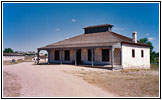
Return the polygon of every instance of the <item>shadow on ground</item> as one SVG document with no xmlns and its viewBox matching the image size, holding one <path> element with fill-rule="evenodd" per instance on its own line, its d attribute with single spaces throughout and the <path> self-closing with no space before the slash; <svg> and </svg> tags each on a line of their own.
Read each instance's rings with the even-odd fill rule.
<svg viewBox="0 0 162 100">
<path fill-rule="evenodd" d="M 110 67 L 105 67 L 105 65 L 93 65 L 95 66 L 87 65 L 76 65 L 78 67 L 91 68 L 104 69 L 108 70 L 112 70 L 114 68 Z M 56 64 L 52 63 L 54 64 L 42 63 L 38 63 L 40 64 L 32 64 L 35 65 L 59 65 L 61 64 Z M 65 65 L 70 65 L 75 66 L 74 64 L 67 64 Z M 64 65 L 63 63 L 62 65 Z"/>
</svg>

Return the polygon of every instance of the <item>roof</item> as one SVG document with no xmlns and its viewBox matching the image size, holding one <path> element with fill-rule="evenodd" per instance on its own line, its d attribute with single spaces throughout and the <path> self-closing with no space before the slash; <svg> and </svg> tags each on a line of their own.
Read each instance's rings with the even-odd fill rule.
<svg viewBox="0 0 162 100">
<path fill-rule="evenodd" d="M 125 37 L 127 36 L 120 35 L 114 32 L 100 32 L 98 33 L 86 34 L 82 34 L 78 36 L 77 36 L 67 39 L 51 44 L 41 48 L 37 48 L 40 49 L 45 49 L 60 48 L 69 48 L 90 47 L 96 47 L 111 46 L 117 43 L 123 42 L 121 43 L 126 43 L 130 44 L 130 43 L 135 45 L 148 46 L 148 45 L 141 43 L 138 41 L 138 43 L 134 43 L 131 38 Z"/>
<path fill-rule="evenodd" d="M 23 54 L 17 53 L 3 53 L 3 56 L 25 56 Z"/>
<path fill-rule="evenodd" d="M 109 24 L 104 24 L 100 25 L 96 25 L 84 27 L 83 29 L 92 28 L 100 27 L 109 26 L 113 27 L 113 25 Z"/>
</svg>

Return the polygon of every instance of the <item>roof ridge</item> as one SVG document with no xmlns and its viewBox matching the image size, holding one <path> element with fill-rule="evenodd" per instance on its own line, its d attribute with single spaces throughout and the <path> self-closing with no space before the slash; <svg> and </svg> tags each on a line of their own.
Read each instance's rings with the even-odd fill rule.
<svg viewBox="0 0 162 100">
<path fill-rule="evenodd" d="M 132 40 L 133 39 L 126 36 L 113 32 L 110 32 L 113 34 L 124 37 L 125 38 Z M 121 42 L 133 42 L 131 41 L 127 41 L 120 39 L 121 40 L 123 41 Z M 143 43 L 138 40 L 136 41 L 141 44 L 146 44 L 144 43 Z M 117 38 L 118 38 L 118 37 L 117 36 Z"/>
<path fill-rule="evenodd" d="M 121 39 L 115 36 L 114 36 L 113 32 L 108 32 L 111 33 L 112 36 L 116 38 L 120 41 L 123 41 Z"/>
<path fill-rule="evenodd" d="M 112 33 L 114 35 L 122 36 L 122 37 L 132 40 L 132 38 L 119 34 L 114 32 L 109 32 Z M 119 39 L 123 41 L 125 40 Z M 118 36 L 117 38 L 119 38 Z"/>
</svg>

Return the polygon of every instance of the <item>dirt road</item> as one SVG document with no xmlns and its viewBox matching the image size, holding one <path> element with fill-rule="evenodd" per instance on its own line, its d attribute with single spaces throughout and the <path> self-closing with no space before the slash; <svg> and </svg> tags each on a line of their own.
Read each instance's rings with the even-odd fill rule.
<svg viewBox="0 0 162 100">
<path fill-rule="evenodd" d="M 77 66 L 67 65 L 33 65 L 33 62 L 25 62 L 23 63 L 11 65 L 4 65 L 3 67 L 3 71 L 6 71 L 10 73 L 16 74 L 20 80 L 19 79 L 20 86 L 21 84 L 20 95 L 22 97 L 109 97 L 114 96 L 114 95 L 105 91 L 100 88 L 94 86 L 88 83 L 80 78 L 76 76 L 71 75 L 66 73 L 64 73 L 64 71 L 78 69 L 78 67 Z"/>
</svg>

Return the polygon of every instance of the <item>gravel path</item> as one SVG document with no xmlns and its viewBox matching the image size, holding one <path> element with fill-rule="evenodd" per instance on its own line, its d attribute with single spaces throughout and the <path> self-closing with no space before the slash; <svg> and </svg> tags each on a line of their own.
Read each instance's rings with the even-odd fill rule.
<svg viewBox="0 0 162 100">
<path fill-rule="evenodd" d="M 82 68 L 80 67 L 75 66 L 71 65 L 33 65 L 33 62 L 25 62 L 23 63 L 11 65 L 4 65 L 2 70 L 16 74 L 19 77 L 21 86 L 20 95 L 22 97 L 110 97 L 114 96 L 113 94 L 106 92 L 103 90 L 90 84 L 78 77 L 70 74 L 65 73 L 64 71 L 68 70 L 82 70 Z"/>
</svg>

